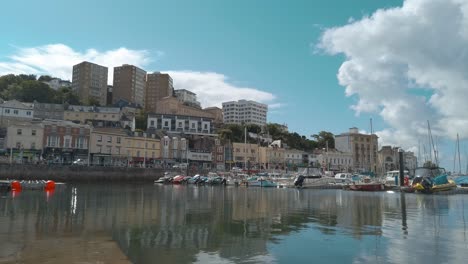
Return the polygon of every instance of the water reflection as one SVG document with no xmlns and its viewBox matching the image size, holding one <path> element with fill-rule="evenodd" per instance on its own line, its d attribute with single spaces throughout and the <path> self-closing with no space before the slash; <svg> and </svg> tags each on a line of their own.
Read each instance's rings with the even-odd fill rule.
<svg viewBox="0 0 468 264">
<path fill-rule="evenodd" d="M 70 185 L 52 195 L 41 192 L 26 191 L 14 198 L 10 195 L 2 195 L 0 203 L 0 262 L 18 254 L 25 246 L 53 238 L 109 236 L 134 263 L 194 263 L 238 263 L 277 262 L 281 263 L 340 262 L 387 262 L 436 263 L 468 257 L 467 249 L 464 196 L 422 196 L 410 194 L 366 193 L 329 190 L 310 190 L 176 186 L 108 185 Z"/>
</svg>

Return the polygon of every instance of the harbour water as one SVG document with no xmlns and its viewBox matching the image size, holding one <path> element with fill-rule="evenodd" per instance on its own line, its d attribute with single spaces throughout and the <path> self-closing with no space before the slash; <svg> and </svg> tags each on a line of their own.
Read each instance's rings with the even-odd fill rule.
<svg viewBox="0 0 468 264">
<path fill-rule="evenodd" d="M 205 186 L 137 185 L 106 185 L 98 184 L 69 185 L 50 194 L 40 191 L 24 191 L 19 194 L 2 193 L 0 200 L 0 263 L 426 263 L 465 263 L 468 258 L 467 224 L 468 218 L 468 195 L 425 195 L 390 193 L 370 193 L 335 190 L 308 190 Z"/>
</svg>

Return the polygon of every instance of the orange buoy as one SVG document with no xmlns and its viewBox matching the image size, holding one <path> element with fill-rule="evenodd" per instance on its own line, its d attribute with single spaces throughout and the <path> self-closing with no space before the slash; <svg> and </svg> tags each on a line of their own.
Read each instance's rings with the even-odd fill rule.
<svg viewBox="0 0 468 264">
<path fill-rule="evenodd" d="M 54 181 L 48 180 L 45 185 L 44 189 L 47 191 L 50 191 L 55 189 L 55 185 L 56 185 Z"/>
<path fill-rule="evenodd" d="M 21 188 L 21 183 L 18 181 L 12 181 L 11 184 L 11 190 L 14 191 L 18 192 L 21 191 L 22 187 Z"/>
</svg>

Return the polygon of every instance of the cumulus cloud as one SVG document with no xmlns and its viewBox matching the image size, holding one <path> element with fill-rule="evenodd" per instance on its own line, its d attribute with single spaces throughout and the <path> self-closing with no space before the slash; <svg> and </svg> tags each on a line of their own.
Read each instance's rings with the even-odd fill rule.
<svg viewBox="0 0 468 264">
<path fill-rule="evenodd" d="M 0 75 L 12 73 L 17 74 L 23 73 L 26 74 L 49 74 L 55 77 L 71 80 L 72 70 L 72 66 L 83 61 L 88 61 L 109 67 L 109 84 L 112 84 L 113 76 L 113 67 L 125 64 L 131 64 L 140 67 L 146 66 L 150 61 L 149 52 L 145 50 L 133 50 L 122 47 L 115 49 L 103 51 L 99 51 L 95 49 L 88 49 L 85 51 L 77 51 L 66 45 L 62 44 L 51 44 L 37 47 L 17 48 L 16 53 L 9 57 L 9 61 L 4 62 L 0 62 Z M 158 52 L 156 56 L 162 54 Z"/>
<path fill-rule="evenodd" d="M 340 84 L 345 87 L 345 95 L 356 96 L 359 100 L 351 107 L 358 114 L 362 112 L 378 113 L 390 127 L 377 133 L 381 138 L 381 142 L 414 149 L 419 139 L 427 135 L 427 125 L 426 120 L 430 120 L 435 135 L 453 139 L 458 131 L 463 138 L 468 138 L 468 54 L 468 0 L 405 0 L 401 7 L 378 10 L 370 16 L 351 20 L 343 26 L 326 29 L 320 39 L 319 48 L 332 55 L 341 54 L 345 55 L 345 60 L 338 72 L 337 76 Z"/>
<path fill-rule="evenodd" d="M 199 100 L 204 107 L 213 106 L 221 107 L 221 102 L 243 99 L 258 101 L 264 103 L 272 103 L 273 107 L 277 108 L 281 106 L 277 103 L 272 102 L 277 98 L 271 93 L 250 87 L 240 87 L 228 82 L 228 77 L 222 74 L 211 72 L 181 71 L 167 71 L 173 79 L 175 89 L 186 89 L 196 93 Z"/>
</svg>

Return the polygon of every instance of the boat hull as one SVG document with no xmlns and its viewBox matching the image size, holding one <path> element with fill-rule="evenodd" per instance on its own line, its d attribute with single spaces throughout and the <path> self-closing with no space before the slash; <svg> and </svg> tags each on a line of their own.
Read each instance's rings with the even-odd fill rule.
<svg viewBox="0 0 468 264">
<path fill-rule="evenodd" d="M 385 191 L 385 184 L 379 183 L 366 183 L 362 184 L 353 184 L 349 185 L 349 189 L 355 191 Z"/>
</svg>

